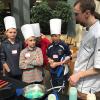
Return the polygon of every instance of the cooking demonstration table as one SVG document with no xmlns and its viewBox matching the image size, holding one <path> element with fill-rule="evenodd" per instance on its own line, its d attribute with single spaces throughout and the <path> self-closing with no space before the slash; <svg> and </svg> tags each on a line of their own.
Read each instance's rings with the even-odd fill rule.
<svg viewBox="0 0 100 100">
<path fill-rule="evenodd" d="M 0 91 L 0 100 L 29 100 L 23 97 L 22 95 L 20 95 L 18 96 L 18 95 L 16 95 L 16 90 L 20 89 L 19 90 L 25 87 L 25 86 L 27 86 L 28 84 L 27 84 L 21 81 L 17 80 L 8 77 L 4 77 L 0 74 L 0 80 L 4 80 L 8 82 L 12 85 L 13 88 L 12 88 L 12 90 L 6 90 L 6 89 L 4 90 L 3 91 L 2 90 Z M 67 95 L 58 94 L 58 97 L 59 99 L 58 100 L 69 100 L 69 97 Z M 38 100 L 47 100 L 48 94 L 43 98 L 42 99 L 38 99 Z M 19 91 L 20 92 L 20 91 Z M 10 96 L 11 96 L 11 97 Z M 10 98 L 10 99 L 9 99 Z"/>
</svg>

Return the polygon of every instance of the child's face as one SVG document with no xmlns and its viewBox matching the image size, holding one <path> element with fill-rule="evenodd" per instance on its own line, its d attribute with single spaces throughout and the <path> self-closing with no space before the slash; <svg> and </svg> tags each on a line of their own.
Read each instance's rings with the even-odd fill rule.
<svg viewBox="0 0 100 100">
<path fill-rule="evenodd" d="M 15 39 L 17 34 L 17 33 L 16 29 L 12 28 L 11 28 L 9 29 L 5 32 L 5 33 L 8 39 Z"/>
<path fill-rule="evenodd" d="M 60 35 L 58 34 L 52 34 L 51 36 L 51 40 L 54 42 L 58 41 L 60 39 Z"/>
<path fill-rule="evenodd" d="M 35 37 L 31 37 L 27 39 L 26 42 L 27 45 L 32 48 L 33 47 L 35 46 L 36 41 Z"/>
</svg>

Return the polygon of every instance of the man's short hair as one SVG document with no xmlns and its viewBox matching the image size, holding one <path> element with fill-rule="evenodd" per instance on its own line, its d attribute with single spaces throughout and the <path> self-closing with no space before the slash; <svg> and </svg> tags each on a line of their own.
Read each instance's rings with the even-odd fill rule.
<svg viewBox="0 0 100 100">
<path fill-rule="evenodd" d="M 93 14 L 94 15 L 96 7 L 96 5 L 94 1 L 95 0 L 77 0 L 74 5 L 75 7 L 79 2 L 80 4 L 80 8 L 82 12 L 85 12 L 86 10 L 90 10 L 91 14 Z"/>
</svg>

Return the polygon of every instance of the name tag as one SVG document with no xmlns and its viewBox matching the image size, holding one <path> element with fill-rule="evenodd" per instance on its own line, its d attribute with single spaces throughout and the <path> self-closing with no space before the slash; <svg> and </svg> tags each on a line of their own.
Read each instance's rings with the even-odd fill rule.
<svg viewBox="0 0 100 100">
<path fill-rule="evenodd" d="M 27 58 L 31 57 L 30 56 L 30 53 L 26 53 L 25 56 Z"/>
<path fill-rule="evenodd" d="M 17 50 L 12 50 L 12 54 L 17 54 Z"/>
<path fill-rule="evenodd" d="M 58 55 L 53 55 L 53 58 L 58 58 Z"/>
</svg>

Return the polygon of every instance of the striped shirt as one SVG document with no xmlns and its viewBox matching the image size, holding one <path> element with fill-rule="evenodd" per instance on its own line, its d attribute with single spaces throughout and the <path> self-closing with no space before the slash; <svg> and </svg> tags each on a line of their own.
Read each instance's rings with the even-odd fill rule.
<svg viewBox="0 0 100 100">
<path fill-rule="evenodd" d="M 22 77 L 23 81 L 29 83 L 35 82 L 39 82 L 43 80 L 42 74 L 42 70 L 41 65 L 43 65 L 43 57 L 41 49 L 37 47 L 35 47 L 32 49 L 31 49 L 27 47 L 25 49 L 21 51 L 20 58 L 19 67 L 23 70 L 23 74 Z"/>
</svg>

